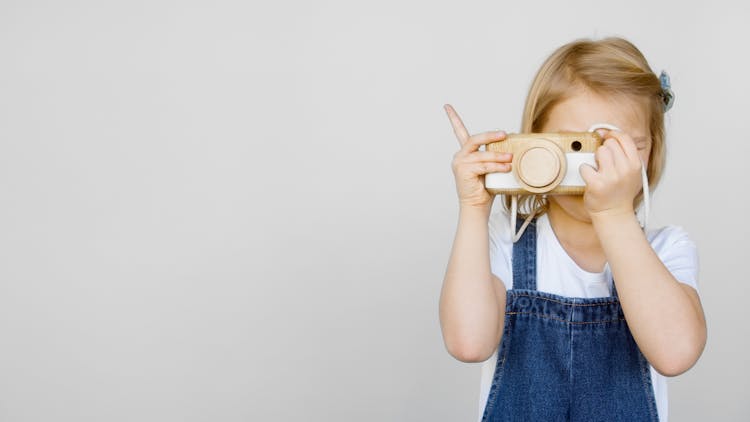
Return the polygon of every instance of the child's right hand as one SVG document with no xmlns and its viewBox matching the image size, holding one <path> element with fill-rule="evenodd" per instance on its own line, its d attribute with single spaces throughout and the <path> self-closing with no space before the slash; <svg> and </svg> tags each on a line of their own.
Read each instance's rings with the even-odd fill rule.
<svg viewBox="0 0 750 422">
<path fill-rule="evenodd" d="M 492 142 L 501 141 L 506 138 L 506 133 L 502 131 L 491 131 L 470 136 L 459 116 L 450 104 L 446 104 L 444 108 L 448 115 L 461 148 L 454 156 L 452 163 L 460 205 L 481 208 L 490 208 L 493 197 L 486 189 L 484 183 L 484 175 L 488 173 L 503 172 L 509 172 L 511 168 L 512 154 L 489 151 L 479 151 L 480 146 Z"/>
</svg>

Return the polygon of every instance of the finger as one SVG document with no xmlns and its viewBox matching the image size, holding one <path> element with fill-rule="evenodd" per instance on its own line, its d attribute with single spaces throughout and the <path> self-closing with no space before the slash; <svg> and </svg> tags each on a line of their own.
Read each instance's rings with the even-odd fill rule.
<svg viewBox="0 0 750 422">
<path fill-rule="evenodd" d="M 609 129 L 603 128 L 599 128 L 594 131 L 599 134 L 602 139 L 606 139 L 606 138 L 611 130 Z"/>
<path fill-rule="evenodd" d="M 606 172 L 613 168 L 614 166 L 613 154 L 610 148 L 610 145 L 604 145 L 604 144 L 596 150 L 595 156 L 598 166 L 598 173 Z"/>
<path fill-rule="evenodd" d="M 464 155 L 468 155 L 478 151 L 480 146 L 504 140 L 506 136 L 505 132 L 501 131 L 493 131 L 481 133 L 471 136 L 461 148 L 461 150 L 457 153 Z"/>
<path fill-rule="evenodd" d="M 463 153 L 467 154 L 476 151 L 483 145 L 490 143 L 504 140 L 507 136 L 505 132 L 500 130 L 496 130 L 473 135 L 467 141 L 462 148 Z"/>
<path fill-rule="evenodd" d="M 463 146 L 470 137 L 468 132 L 462 121 L 456 112 L 450 104 L 445 104 L 444 107 L 460 145 Z"/>
<path fill-rule="evenodd" d="M 504 153 L 492 151 L 476 151 L 472 153 L 465 156 L 461 158 L 461 161 L 466 163 L 473 162 L 491 162 L 508 163 L 512 161 L 512 153 Z"/>
<path fill-rule="evenodd" d="M 610 130 L 603 139 L 612 138 L 616 140 L 620 145 L 624 153 L 629 161 L 634 163 L 640 161 L 640 156 L 639 156 L 637 147 L 634 140 L 627 134 L 623 132 L 619 131 Z"/>
<path fill-rule="evenodd" d="M 603 146 L 609 151 L 612 158 L 612 162 L 615 169 L 620 173 L 628 172 L 627 171 L 629 168 L 629 159 L 625 153 L 620 142 L 616 139 L 611 137 L 604 140 Z"/>
<path fill-rule="evenodd" d="M 591 185 L 593 181 L 597 178 L 597 170 L 592 166 L 588 164 L 584 163 L 579 166 L 579 172 L 584 181 L 587 186 Z"/>
<path fill-rule="evenodd" d="M 497 172 L 506 173 L 511 170 L 511 164 L 509 163 L 481 162 L 477 162 L 469 165 L 464 169 L 467 173 L 478 176 Z"/>
</svg>

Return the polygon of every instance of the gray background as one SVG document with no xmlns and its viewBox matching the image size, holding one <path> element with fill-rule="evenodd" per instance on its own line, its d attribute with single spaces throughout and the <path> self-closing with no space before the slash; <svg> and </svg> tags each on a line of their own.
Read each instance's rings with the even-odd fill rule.
<svg viewBox="0 0 750 422">
<path fill-rule="evenodd" d="M 600 2 L 405 2 L 80 1 L 0 1 L 0 421 L 242 421 L 251 420 L 472 421 L 477 413 L 480 365 L 456 362 L 444 349 L 438 321 L 438 296 L 458 215 L 450 161 L 458 146 L 441 105 L 453 103 L 472 133 L 494 129 L 518 130 L 525 93 L 535 70 L 555 47 L 579 37 L 626 36 L 642 49 L 656 71 L 669 70 L 678 100 L 668 119 L 669 152 L 667 173 L 655 196 L 654 223 L 684 226 L 701 249 L 700 290 L 709 325 L 709 342 L 701 361 L 688 373 L 670 381 L 672 421 L 741 420 L 750 419 L 747 302 L 748 172 L 748 2 Z"/>
</svg>

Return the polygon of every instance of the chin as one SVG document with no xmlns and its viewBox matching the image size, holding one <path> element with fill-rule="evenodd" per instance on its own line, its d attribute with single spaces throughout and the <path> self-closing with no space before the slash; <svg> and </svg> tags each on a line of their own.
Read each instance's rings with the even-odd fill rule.
<svg viewBox="0 0 750 422">
<path fill-rule="evenodd" d="M 591 223 L 591 219 L 584 206 L 583 200 L 583 196 L 579 195 L 551 195 L 547 197 L 551 206 L 557 206 L 568 215 L 572 218 L 584 222 Z"/>
</svg>

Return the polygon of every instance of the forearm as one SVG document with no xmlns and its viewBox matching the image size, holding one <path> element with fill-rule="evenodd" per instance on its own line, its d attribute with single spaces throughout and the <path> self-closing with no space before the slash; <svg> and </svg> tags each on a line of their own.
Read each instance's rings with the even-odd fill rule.
<svg viewBox="0 0 750 422">
<path fill-rule="evenodd" d="M 650 363 L 660 372 L 666 375 L 676 375 L 689 369 L 699 357 L 705 344 L 706 336 L 705 320 L 699 300 L 693 289 L 676 280 L 664 265 L 651 247 L 633 214 L 626 213 L 617 215 L 592 216 L 592 222 L 597 232 L 612 273 L 625 316 L 635 340 Z"/>
<path fill-rule="evenodd" d="M 458 226 L 444 280 L 440 300 L 440 318 L 443 337 L 448 351 L 456 358 L 463 361 L 479 361 L 486 360 L 498 344 L 504 318 L 505 296 L 505 288 L 490 272 L 488 226 L 489 208 L 461 207 Z"/>
</svg>

